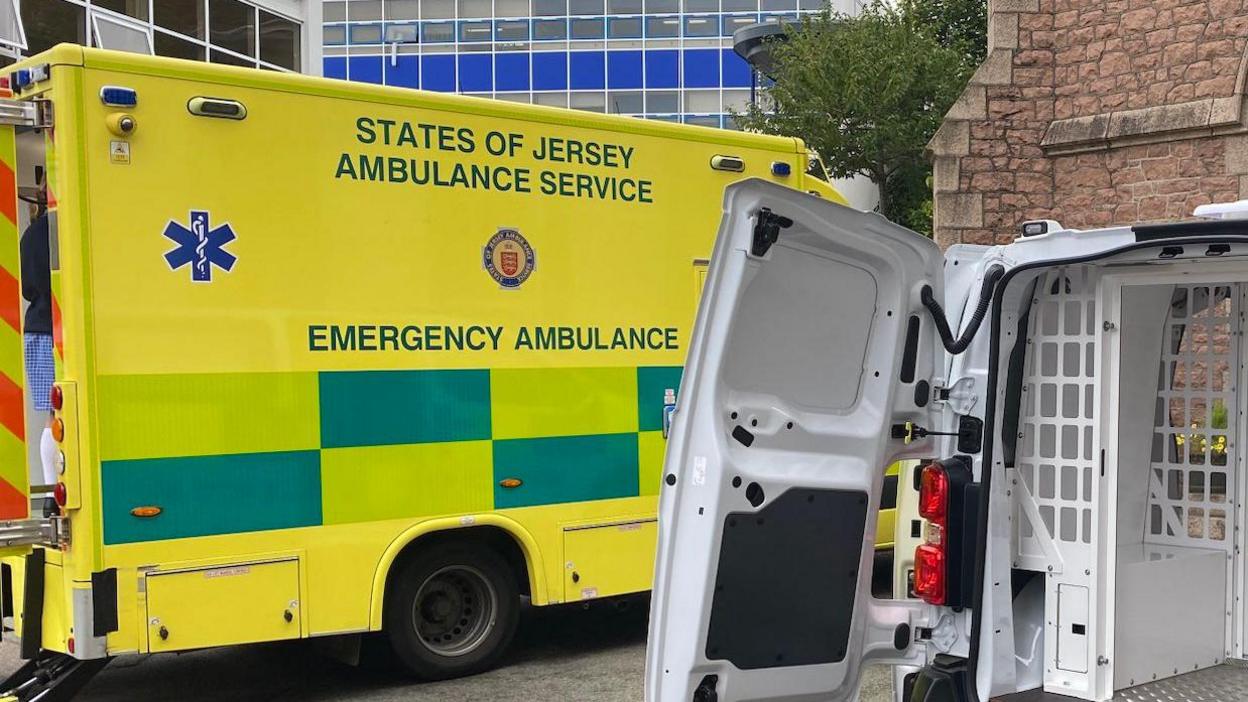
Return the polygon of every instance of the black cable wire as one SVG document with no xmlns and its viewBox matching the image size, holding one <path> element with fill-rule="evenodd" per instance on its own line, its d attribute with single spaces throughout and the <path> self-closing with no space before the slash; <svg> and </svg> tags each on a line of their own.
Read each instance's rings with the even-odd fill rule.
<svg viewBox="0 0 1248 702">
<path fill-rule="evenodd" d="M 1005 270 L 1003 266 L 995 266 L 988 271 L 984 280 L 975 312 L 961 337 L 955 340 L 942 306 L 935 298 L 931 287 L 925 285 L 921 291 L 921 302 L 929 311 L 935 322 L 944 347 L 948 353 L 956 355 L 965 351 L 976 334 L 989 308 L 994 288 L 997 283 L 1004 274 Z"/>
</svg>

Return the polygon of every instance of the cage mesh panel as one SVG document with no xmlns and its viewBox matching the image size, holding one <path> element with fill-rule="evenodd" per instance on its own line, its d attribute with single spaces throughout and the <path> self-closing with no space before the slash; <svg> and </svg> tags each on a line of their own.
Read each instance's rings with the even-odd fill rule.
<svg viewBox="0 0 1248 702">
<path fill-rule="evenodd" d="M 1099 450 L 1095 437 L 1095 371 L 1096 339 L 1100 324 L 1096 310 L 1096 271 L 1088 266 L 1053 269 L 1037 282 L 1030 316 L 1016 462 L 1017 480 L 1023 489 L 1013 490 L 1016 562 L 1020 568 L 1045 571 L 1060 565 L 1054 560 L 1076 554 L 1082 561 L 1093 539 L 1093 484 Z"/>
<path fill-rule="evenodd" d="M 1233 516 L 1235 455 L 1238 449 L 1235 434 L 1236 362 L 1239 340 L 1240 289 L 1238 285 L 1207 284 L 1175 286 L 1163 339 L 1152 445 L 1150 488 L 1145 540 L 1151 543 L 1231 550 L 1234 536 L 1228 533 L 1228 515 Z"/>
</svg>

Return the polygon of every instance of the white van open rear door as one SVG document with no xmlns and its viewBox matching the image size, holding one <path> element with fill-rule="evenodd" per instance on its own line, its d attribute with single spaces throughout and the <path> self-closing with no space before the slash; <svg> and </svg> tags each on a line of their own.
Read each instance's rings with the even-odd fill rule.
<svg viewBox="0 0 1248 702">
<path fill-rule="evenodd" d="M 875 523 L 886 467 L 898 456 L 932 450 L 925 440 L 907 445 L 897 437 L 909 421 L 926 427 L 938 337 L 919 299 L 925 285 L 941 300 L 942 254 L 932 241 L 884 219 L 756 179 L 730 187 L 666 458 L 660 520 L 660 538 L 647 666 L 647 699 L 653 702 L 722 702 L 740 700 L 854 700 L 864 662 L 918 663 L 912 632 L 921 604 L 872 599 L 870 586 Z"/>
</svg>

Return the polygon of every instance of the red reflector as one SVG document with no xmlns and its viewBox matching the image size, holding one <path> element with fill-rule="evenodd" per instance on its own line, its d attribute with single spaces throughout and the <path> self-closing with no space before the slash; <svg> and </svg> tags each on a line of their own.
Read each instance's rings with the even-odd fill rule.
<svg viewBox="0 0 1248 702">
<path fill-rule="evenodd" d="M 50 402 L 53 409 L 57 411 L 61 410 L 63 406 L 63 392 L 60 386 L 56 385 L 53 385 L 50 394 Z"/>
<path fill-rule="evenodd" d="M 914 589 L 917 596 L 930 604 L 941 605 L 946 602 L 946 562 L 944 550 L 935 546 L 925 544 L 918 547 L 915 554 Z"/>
<path fill-rule="evenodd" d="M 67 489 L 65 484 L 59 482 L 55 485 L 53 493 L 55 501 L 59 506 L 64 507 L 67 502 Z"/>
<path fill-rule="evenodd" d="M 67 640 L 67 649 L 68 653 L 73 654 L 75 653 L 76 646 L 74 637 L 70 636 Z"/>
<path fill-rule="evenodd" d="M 936 463 L 925 465 L 922 470 L 920 482 L 919 513 L 923 518 L 937 522 L 943 525 L 947 520 L 949 495 L 949 477 L 944 467 Z"/>
</svg>

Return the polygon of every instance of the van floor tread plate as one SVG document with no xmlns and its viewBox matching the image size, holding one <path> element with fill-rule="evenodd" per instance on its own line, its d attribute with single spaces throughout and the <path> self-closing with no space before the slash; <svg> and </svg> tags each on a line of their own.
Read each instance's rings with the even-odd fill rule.
<svg viewBox="0 0 1248 702">
<path fill-rule="evenodd" d="M 1112 702 L 1248 702 L 1248 666 L 1237 662 L 1217 666 L 1117 691 Z M 992 698 L 994 702 L 1069 702 L 1077 698 L 1036 690 Z"/>
</svg>

